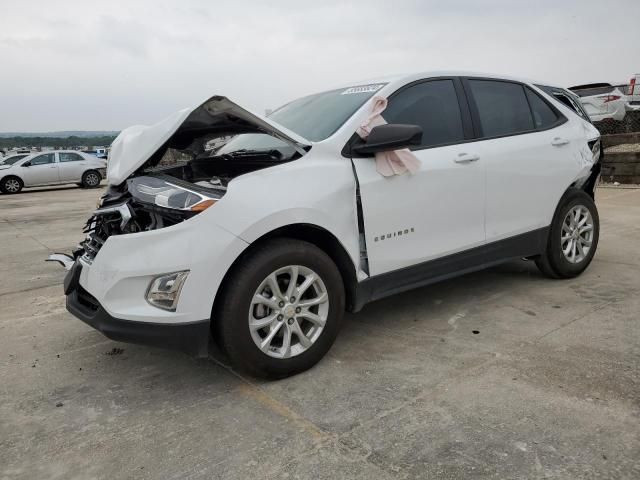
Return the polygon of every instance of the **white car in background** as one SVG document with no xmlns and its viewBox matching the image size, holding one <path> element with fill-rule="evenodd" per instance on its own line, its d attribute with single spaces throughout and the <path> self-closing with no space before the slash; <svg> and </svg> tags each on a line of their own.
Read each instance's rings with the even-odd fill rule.
<svg viewBox="0 0 640 480">
<path fill-rule="evenodd" d="M 57 150 L 59 151 L 41 152 L 29 155 L 9 165 L 0 165 L 0 191 L 7 194 L 20 192 L 23 187 L 29 187 L 75 183 L 82 187 L 89 188 L 97 187 L 106 175 L 106 161 L 83 153 L 71 150 Z"/>
<path fill-rule="evenodd" d="M 265 118 L 243 108 L 224 97 L 215 96 L 193 109 L 187 108 L 150 127 L 135 126 L 122 131 L 111 147 L 107 190 L 85 228 L 86 238 L 72 256 L 51 256 L 69 269 L 64 284 L 68 311 L 112 339 L 179 349 L 205 357 L 211 335 L 222 347 L 235 365 L 260 376 L 281 377 L 309 369 L 329 350 L 339 330 L 344 310 L 359 311 L 364 304 L 396 293 L 522 257 L 534 259 L 544 275 L 556 278 L 574 278 L 587 268 L 598 246 L 599 220 L 593 197 L 599 170 L 599 133 L 592 124 L 533 84 L 517 79 L 483 75 L 440 72 L 388 77 L 312 95 L 290 102 Z M 223 147 L 207 152 L 206 143 L 223 136 L 233 136 Z M 390 161 L 402 157 L 409 172 Z"/>
<path fill-rule="evenodd" d="M 640 103 L 633 93 L 635 81 L 635 76 L 629 85 L 614 85 L 607 83 L 595 83 L 569 87 L 572 92 L 579 96 L 581 102 L 592 121 L 596 122 L 607 120 L 623 121 L 628 112 L 640 110 Z"/>
</svg>

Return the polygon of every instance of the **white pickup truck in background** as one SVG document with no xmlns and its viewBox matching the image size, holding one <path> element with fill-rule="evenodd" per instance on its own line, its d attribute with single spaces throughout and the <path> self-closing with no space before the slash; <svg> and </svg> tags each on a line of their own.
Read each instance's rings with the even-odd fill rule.
<svg viewBox="0 0 640 480">
<path fill-rule="evenodd" d="M 631 79 L 629 85 L 628 93 L 629 105 L 631 107 L 635 110 L 640 109 L 640 73 L 636 73 Z"/>
</svg>

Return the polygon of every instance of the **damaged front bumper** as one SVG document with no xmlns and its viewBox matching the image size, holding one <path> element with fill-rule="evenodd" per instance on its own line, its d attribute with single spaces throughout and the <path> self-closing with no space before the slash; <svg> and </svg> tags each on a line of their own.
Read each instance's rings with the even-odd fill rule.
<svg viewBox="0 0 640 480">
<path fill-rule="evenodd" d="M 60 253 L 50 254 L 46 261 L 58 262 L 65 270 L 70 271 L 75 262 L 75 259 L 67 254 Z"/>
<path fill-rule="evenodd" d="M 75 261 L 65 277 L 64 284 L 67 310 L 77 318 L 99 331 L 112 340 L 161 347 L 180 351 L 196 357 L 206 357 L 208 353 L 208 348 L 210 325 L 210 319 L 178 324 L 144 322 L 119 319 L 110 315 L 95 298 L 80 285 L 80 276 L 83 266 L 80 261 Z"/>
<path fill-rule="evenodd" d="M 246 247 L 247 243 L 219 226 L 210 216 L 210 212 L 205 211 L 189 220 L 154 230 L 120 233 L 97 239 L 93 228 L 87 239 L 71 255 L 55 254 L 48 259 L 59 263 L 69 270 L 64 283 L 67 311 L 113 340 L 157 346 L 178 350 L 198 357 L 207 355 L 211 318 L 215 297 L 225 275 L 232 263 Z M 174 301 L 170 306 L 149 301 L 149 292 L 156 281 L 174 272 L 188 272 Z M 122 211 L 108 212 L 103 206 L 102 213 L 117 229 L 126 215 Z"/>
</svg>

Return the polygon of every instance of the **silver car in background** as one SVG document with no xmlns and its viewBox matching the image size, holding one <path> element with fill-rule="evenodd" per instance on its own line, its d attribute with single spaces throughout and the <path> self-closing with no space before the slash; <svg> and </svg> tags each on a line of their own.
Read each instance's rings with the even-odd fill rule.
<svg viewBox="0 0 640 480">
<path fill-rule="evenodd" d="M 23 187 L 29 187 L 75 183 L 84 188 L 93 188 L 99 186 L 102 179 L 106 177 L 106 161 L 84 153 L 72 150 L 59 150 L 47 152 L 39 152 L 28 156 L 10 165 L 0 165 L 0 190 L 4 193 L 19 193 Z"/>
</svg>

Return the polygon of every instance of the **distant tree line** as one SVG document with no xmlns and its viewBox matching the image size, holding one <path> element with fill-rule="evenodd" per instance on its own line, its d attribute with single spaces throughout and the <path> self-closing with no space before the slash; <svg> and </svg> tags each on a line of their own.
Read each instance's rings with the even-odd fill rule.
<svg viewBox="0 0 640 480">
<path fill-rule="evenodd" d="M 17 136 L 13 137 L 0 138 L 0 149 L 6 150 L 7 149 L 22 147 L 45 147 L 68 148 L 79 146 L 109 146 L 115 138 L 115 136 L 107 136 L 85 137 L 74 136 L 64 137 L 25 137 Z"/>
</svg>

